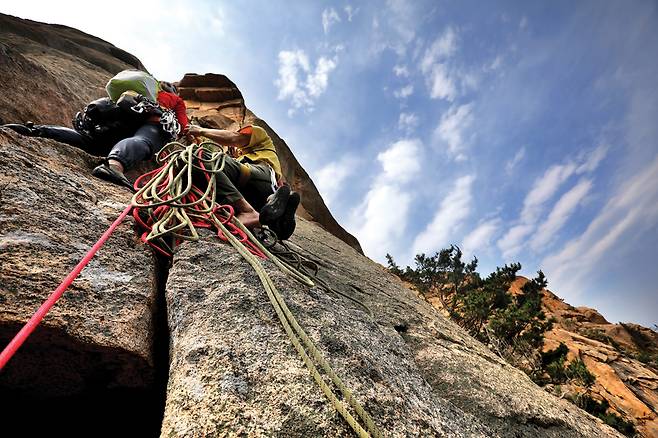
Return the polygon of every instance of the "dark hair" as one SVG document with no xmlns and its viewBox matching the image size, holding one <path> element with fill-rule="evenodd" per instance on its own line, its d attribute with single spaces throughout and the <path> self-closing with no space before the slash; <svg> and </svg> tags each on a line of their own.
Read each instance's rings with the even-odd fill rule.
<svg viewBox="0 0 658 438">
<path fill-rule="evenodd" d="M 160 86 L 163 91 L 170 92 L 178 95 L 178 91 L 175 85 L 169 82 L 164 81 L 160 81 Z"/>
</svg>

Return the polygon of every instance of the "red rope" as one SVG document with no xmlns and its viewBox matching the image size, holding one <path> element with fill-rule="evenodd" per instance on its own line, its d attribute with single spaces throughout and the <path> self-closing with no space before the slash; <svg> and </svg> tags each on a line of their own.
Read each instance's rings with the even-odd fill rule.
<svg viewBox="0 0 658 438">
<path fill-rule="evenodd" d="M 0 354 L 0 370 L 1 370 L 35 329 L 55 303 L 58 301 L 66 290 L 107 240 L 117 227 L 131 211 L 133 205 L 128 205 L 115 221 L 111 225 L 93 246 L 73 270 L 68 275 L 36 312 L 20 331 L 16 335 Z"/>
</svg>

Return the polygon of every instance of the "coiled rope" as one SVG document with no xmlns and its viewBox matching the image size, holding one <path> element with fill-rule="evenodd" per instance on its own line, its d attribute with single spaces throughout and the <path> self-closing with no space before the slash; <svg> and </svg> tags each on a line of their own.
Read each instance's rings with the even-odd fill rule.
<svg viewBox="0 0 658 438">
<path fill-rule="evenodd" d="M 139 178 L 134 185 L 138 190 L 131 202 L 137 207 L 133 213 L 136 220 L 145 230 L 142 235 L 142 240 L 163 254 L 170 255 L 175 244 L 182 240 L 197 240 L 199 237 L 195 227 L 212 228 L 222 240 L 228 241 L 253 268 L 259 277 L 285 331 L 316 382 L 334 407 L 345 419 L 359 437 L 382 437 L 381 433 L 370 416 L 333 370 L 321 353 L 298 323 L 271 279 L 258 259 L 269 258 L 281 270 L 309 287 L 315 285 L 308 276 L 276 257 L 247 229 L 234 217 L 231 207 L 216 204 L 216 176 L 224 166 L 225 156 L 214 142 L 186 145 L 172 141 L 157 154 L 157 161 L 163 166 Z M 323 378 L 318 365 L 343 395 L 341 400 Z M 345 402 L 354 410 L 358 419 L 349 412 Z M 206 184 L 205 191 L 198 187 L 194 182 Z"/>
</svg>

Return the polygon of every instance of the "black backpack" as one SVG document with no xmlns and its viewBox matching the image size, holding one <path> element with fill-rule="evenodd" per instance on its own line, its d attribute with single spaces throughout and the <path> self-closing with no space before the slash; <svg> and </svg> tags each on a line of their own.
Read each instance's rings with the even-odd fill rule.
<svg viewBox="0 0 658 438">
<path fill-rule="evenodd" d="M 122 139 L 132 136 L 135 132 L 144 122 L 144 117 L 138 114 L 131 114 L 121 108 L 108 97 L 104 97 L 90 102 L 82 111 L 77 113 L 73 121 L 73 125 L 74 129 L 90 141 L 105 144 L 114 144 Z"/>
</svg>

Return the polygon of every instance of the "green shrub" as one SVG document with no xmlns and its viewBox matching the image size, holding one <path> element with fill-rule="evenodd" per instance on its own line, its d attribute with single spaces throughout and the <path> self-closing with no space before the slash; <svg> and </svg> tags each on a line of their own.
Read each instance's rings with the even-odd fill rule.
<svg viewBox="0 0 658 438">
<path fill-rule="evenodd" d="M 546 351 L 541 353 L 542 363 L 544 365 L 554 362 L 562 358 L 563 362 L 568 352 L 568 348 L 565 344 L 561 342 L 557 348 L 553 350 Z"/>
<path fill-rule="evenodd" d="M 395 262 L 391 256 L 387 253 L 388 268 L 391 272 L 412 283 L 422 294 L 436 293 L 452 319 L 469 332 L 474 337 L 486 343 L 502 346 L 513 353 L 518 350 L 537 349 L 543 344 L 543 333 L 551 327 L 553 322 L 547 319 L 541 309 L 541 290 L 548 285 L 544 275 L 540 270 L 537 277 L 527 282 L 522 289 L 523 293 L 513 297 L 508 290 L 522 266 L 517 262 L 500 268 L 483 279 L 476 270 L 478 261 L 475 257 L 468 263 L 462 261 L 462 251 L 453 245 L 429 257 L 422 253 L 415 257 L 415 268 L 407 267 L 403 270 Z"/>
<path fill-rule="evenodd" d="M 566 376 L 570 379 L 580 380 L 586 387 L 591 387 L 595 381 L 595 377 L 587 368 L 584 362 L 580 359 L 576 359 L 570 363 L 566 369 Z"/>
<path fill-rule="evenodd" d="M 588 395 L 584 394 L 583 395 L 579 395 L 571 399 L 572 402 L 587 412 L 600 419 L 626 436 L 632 437 L 636 435 L 637 433 L 635 426 L 630 422 L 625 420 L 620 416 L 612 412 L 607 412 L 610 406 L 608 401 L 604 400 L 601 402 L 595 400 Z"/>
<path fill-rule="evenodd" d="M 602 330 L 598 329 L 586 329 L 580 331 L 580 334 L 588 338 L 602 342 L 612 346 L 616 348 L 615 346 L 616 342 L 609 336 L 605 334 Z"/>
<path fill-rule="evenodd" d="M 561 357 L 545 365 L 544 369 L 550 377 L 550 383 L 563 383 L 567 381 L 567 376 L 565 370 L 565 361 L 564 357 Z"/>
</svg>

